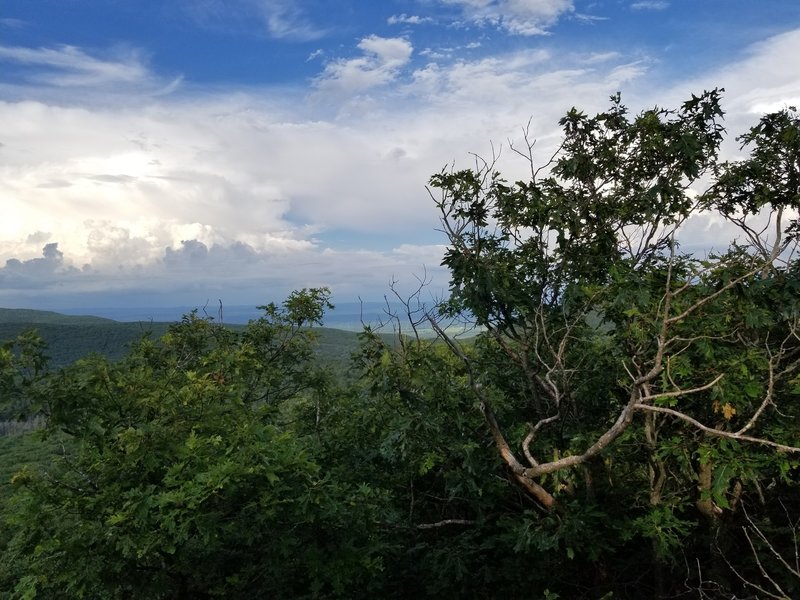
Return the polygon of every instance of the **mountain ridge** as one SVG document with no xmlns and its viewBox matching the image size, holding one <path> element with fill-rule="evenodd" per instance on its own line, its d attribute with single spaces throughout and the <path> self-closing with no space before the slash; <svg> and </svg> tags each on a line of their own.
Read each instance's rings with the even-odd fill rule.
<svg viewBox="0 0 800 600">
<path fill-rule="evenodd" d="M 51 311 L 0 308 L 0 343 L 7 343 L 28 330 L 36 330 L 47 345 L 46 355 L 50 358 L 51 368 L 62 368 L 92 353 L 98 353 L 112 360 L 119 360 L 126 355 L 131 345 L 146 335 L 156 338 L 161 337 L 175 321 L 121 321 L 88 315 L 74 316 Z M 317 355 L 322 361 L 338 370 L 347 370 L 351 354 L 359 349 L 359 332 L 331 327 L 313 327 L 317 337 Z M 223 324 L 234 330 L 242 330 L 246 326 L 239 324 Z M 383 334 L 389 344 L 395 338 L 391 333 Z"/>
</svg>

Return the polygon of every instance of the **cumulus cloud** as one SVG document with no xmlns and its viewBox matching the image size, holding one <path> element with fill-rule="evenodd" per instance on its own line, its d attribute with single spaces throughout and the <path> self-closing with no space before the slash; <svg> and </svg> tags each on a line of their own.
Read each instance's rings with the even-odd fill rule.
<svg viewBox="0 0 800 600">
<path fill-rule="evenodd" d="M 187 239 L 172 247 L 164 248 L 156 260 L 148 264 L 84 266 L 80 270 L 68 264 L 74 262 L 59 251 L 56 243 L 46 245 L 41 258 L 22 260 L 11 257 L 0 270 L 0 305 L 37 305 L 41 302 L 61 302 L 63 306 L 86 304 L 86 297 L 94 298 L 93 302 L 113 301 L 122 306 L 142 305 L 201 305 L 209 299 L 219 299 L 229 305 L 250 305 L 284 297 L 295 288 L 329 286 L 345 302 L 355 300 L 359 295 L 380 298 L 395 275 L 400 277 L 399 289 L 413 290 L 416 277 L 427 273 L 438 281 L 437 293 L 441 293 L 446 278 L 439 264 L 445 247 L 437 245 L 420 246 L 404 245 L 383 251 L 369 250 L 339 250 L 311 247 L 288 254 L 257 250 L 244 242 L 208 245 L 196 239 Z M 233 268 L 236 272 L 234 279 L 230 274 Z"/>
<path fill-rule="evenodd" d="M 28 243 L 34 244 L 38 244 L 49 241 L 52 235 L 50 232 L 35 231 L 27 236 L 26 241 Z"/>
<path fill-rule="evenodd" d="M 155 257 L 153 239 L 146 234 L 142 235 L 131 234 L 130 229 L 119 226 L 109 221 L 102 221 L 86 220 L 84 224 L 85 228 L 85 246 L 87 253 L 84 257 L 95 268 L 101 268 L 108 267 L 114 269 L 129 266 L 144 264 Z"/>
<path fill-rule="evenodd" d="M 315 81 L 315 85 L 319 91 L 339 95 L 351 96 L 391 82 L 398 76 L 400 69 L 408 63 L 413 52 L 413 46 L 407 39 L 398 37 L 386 38 L 375 35 L 371 35 L 362 39 L 358 44 L 358 48 L 363 53 L 359 57 L 348 59 L 341 59 L 328 63 L 323 72 Z"/>
<path fill-rule="evenodd" d="M 572 12 L 574 8 L 572 0 L 440 0 L 447 5 L 452 5 L 460 8 L 464 19 L 468 22 L 482 25 L 489 24 L 505 30 L 512 34 L 529 36 L 534 35 L 542 35 L 564 15 Z"/>
<path fill-rule="evenodd" d="M 45 245 L 42 249 L 42 257 L 25 260 L 20 260 L 16 258 L 7 259 L 4 267 L 0 268 L 0 281 L 5 286 L 11 287 L 21 284 L 25 286 L 37 287 L 50 281 L 56 275 L 68 271 L 74 271 L 74 269 L 64 267 L 63 253 L 58 248 L 58 243 L 53 242 Z"/>
<path fill-rule="evenodd" d="M 489 58 L 432 64 L 411 71 L 411 44 L 403 38 L 369 37 L 357 44 L 363 56 L 326 65 L 321 76 L 351 92 L 369 90 L 379 101 L 392 97 L 398 104 L 390 111 L 316 119 L 301 95 L 287 98 L 285 105 L 270 97 L 269 91 L 210 95 L 202 100 L 175 96 L 155 99 L 141 109 L 122 106 L 66 107 L 46 101 L 0 102 L 0 116 L 4 123 L 4 160 L 0 165 L 0 203 L 16 218 L 0 220 L 0 259 L 35 260 L 44 242 L 57 241 L 65 256 L 60 269 L 50 273 L 85 291 L 101 289 L 104 281 L 114 289 L 152 288 L 166 293 L 199 281 L 242 295 L 255 284 L 294 287 L 329 284 L 341 293 L 382 294 L 391 275 L 408 282 L 425 265 L 444 286 L 436 211 L 423 186 L 430 175 L 444 165 L 487 149 L 489 142 L 515 135 L 535 110 L 538 122 L 552 127 L 578 89 L 587 97 L 602 99 L 615 90 L 620 78 L 614 74 L 620 63 L 609 56 L 608 64 L 584 66 L 579 58 L 560 65 L 545 51 L 525 51 Z M 384 241 L 372 251 L 359 249 L 359 236 Z M 345 246 L 325 241 L 335 231 L 348 232 Z"/>
<path fill-rule="evenodd" d="M 729 129 L 737 133 L 756 120 L 759 111 L 800 101 L 800 85 L 790 69 L 781 68 L 783 57 L 800 54 L 800 30 L 766 39 L 726 66 L 654 95 L 649 63 L 618 52 L 568 54 L 543 48 L 457 59 L 428 57 L 427 65 L 412 62 L 413 46 L 407 39 L 370 36 L 357 43 L 358 56 L 327 63 L 313 85 L 317 94 L 326 94 L 322 109 L 299 91 L 241 90 L 190 97 L 186 93 L 153 98 L 135 107 L 120 102 L 75 104 L 57 101 L 43 82 L 22 101 L 0 100 L 0 119 L 3 123 L 0 169 L 0 204 L 11 218 L 0 219 L 0 299 L 7 304 L 63 291 L 100 295 L 146 290 L 152 298 L 165 294 L 184 305 L 222 297 L 227 304 L 249 304 L 275 298 L 302 286 L 331 285 L 337 294 L 381 296 L 392 276 L 411 283 L 424 265 L 438 286 L 446 287 L 447 273 L 440 268 L 442 236 L 436 232 L 437 213 L 423 186 L 432 173 L 447 165 L 472 166 L 471 151 L 488 157 L 492 149 L 520 137 L 521 128 L 532 116 L 537 155 L 545 160 L 559 139 L 556 122 L 573 103 L 588 112 L 605 108 L 608 96 L 622 88 L 632 111 L 655 104 L 674 106 L 690 93 L 718 85 L 726 86 Z M 368 93 L 378 106 L 391 105 L 391 110 L 334 112 L 353 96 Z M 527 175 L 526 166 L 506 150 L 498 167 L 512 180 Z M 688 237 L 711 234 L 697 221 Z M 98 57 L 79 49 L 77 56 Z"/>
</svg>

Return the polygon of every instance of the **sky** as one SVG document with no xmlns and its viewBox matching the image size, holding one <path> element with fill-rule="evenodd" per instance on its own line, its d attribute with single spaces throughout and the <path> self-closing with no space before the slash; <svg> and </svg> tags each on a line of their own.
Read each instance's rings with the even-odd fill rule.
<svg viewBox="0 0 800 600">
<path fill-rule="evenodd" d="M 446 242 L 426 182 L 444 168 L 471 167 L 475 156 L 500 155 L 499 168 L 512 179 L 527 169 L 509 150 L 529 121 L 542 161 L 558 139 L 557 120 L 573 105 L 587 112 L 603 110 L 617 91 L 633 112 L 656 105 L 672 107 L 702 90 L 723 87 L 726 122 L 732 138 L 754 125 L 762 113 L 800 103 L 800 1 L 796 0 L 24 0 L 2 0 L 0 14 L 0 306 L 52 309 L 125 306 L 255 305 L 283 298 L 294 288 L 329 286 L 339 302 L 381 299 L 394 280 L 399 291 L 412 290 L 424 279 L 435 297 L 447 291 L 448 275 L 440 265 Z M 690 221 L 683 234 L 687 246 L 723 244 L 726 227 L 709 215 Z M 724 152 L 736 159 L 739 148 L 730 142 Z"/>
</svg>

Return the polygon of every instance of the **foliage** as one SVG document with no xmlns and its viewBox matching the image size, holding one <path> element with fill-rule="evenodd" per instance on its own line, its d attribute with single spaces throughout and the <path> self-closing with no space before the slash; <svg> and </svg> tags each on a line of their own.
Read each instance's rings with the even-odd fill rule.
<svg viewBox="0 0 800 600">
<path fill-rule="evenodd" d="M 441 310 L 449 316 L 466 310 L 487 332 L 472 355 L 440 329 L 441 336 L 470 373 L 470 385 L 498 451 L 512 476 L 538 504 L 568 520 L 596 505 L 604 518 L 584 521 L 583 535 L 602 540 L 606 556 L 629 544 L 650 543 L 656 594 L 671 594 L 666 574 L 690 560 L 700 560 L 718 581 L 742 584 L 741 564 L 722 569 L 711 539 L 735 543 L 741 501 L 766 503 L 765 485 L 795 486 L 800 454 L 800 422 L 797 409 L 799 279 L 794 257 L 800 192 L 800 119 L 792 108 L 766 116 L 741 139 L 751 156 L 736 163 L 719 163 L 717 152 L 724 135 L 718 89 L 692 98 L 676 110 L 653 108 L 632 118 L 616 95 L 607 111 L 592 118 L 574 109 L 561 120 L 563 142 L 549 163 L 537 166 L 531 142 L 516 151 L 531 163 L 531 180 L 508 184 L 489 162 L 473 170 L 443 171 L 431 179 L 450 245 L 443 261 L 452 273 L 451 297 Z M 737 229 L 741 237 L 726 251 L 700 255 L 681 252 L 676 233 L 689 218 L 716 213 Z M 603 565 L 608 590 L 621 594 L 622 572 L 612 573 Z M 626 506 L 617 516 L 612 507 Z"/>
<path fill-rule="evenodd" d="M 488 598 L 795 597 L 800 591 L 796 565 L 800 428 L 797 399 L 800 388 L 800 272 L 794 255 L 797 233 L 800 119 L 792 108 L 766 116 L 740 139 L 750 154 L 739 162 L 721 163 L 716 155 L 724 136 L 719 90 L 693 97 L 676 110 L 656 108 L 631 116 L 616 95 L 607 111 L 591 117 L 573 109 L 562 119 L 563 141 L 550 162 L 537 166 L 531 141 L 517 150 L 531 165 L 531 179 L 510 184 L 487 162 L 472 170 L 442 171 L 431 179 L 449 243 L 444 262 L 453 275 L 450 299 L 425 316 L 407 301 L 410 335 L 390 340 L 367 327 L 358 340 L 326 337 L 316 328 L 330 304 L 327 289 L 295 291 L 284 303 L 262 306 L 263 317 L 240 329 L 224 327 L 191 313 L 162 334 L 141 337 L 118 361 L 92 354 L 57 371 L 48 367 L 43 340 L 30 332 L 0 348 L 0 387 L 5 415 L 39 415 L 47 421 L 44 430 L 4 439 L 0 474 L 14 482 L 0 489 L 0 593 L 11 598 Z M 698 214 L 722 219 L 740 235 L 725 251 L 683 252 L 678 230 Z M 443 320 L 461 315 L 474 320 L 483 333 L 467 340 L 453 338 Z M 353 351 L 346 377 L 337 377 L 320 361 L 319 338 L 341 366 Z M 440 336 L 428 341 L 415 335 L 425 318 Z"/>
<path fill-rule="evenodd" d="M 99 356 L 89 357 L 47 379 L 36 392 L 51 435 L 67 434 L 63 449 L 49 470 L 25 469 L 13 477 L 20 490 L 12 520 L 17 530 L 6 551 L 7 583 L 14 580 L 12 597 L 177 598 L 330 595 L 337 595 L 374 569 L 360 523 L 370 524 L 370 490 L 331 482 L 297 433 L 285 424 L 285 412 L 303 396 L 324 390 L 326 378 L 310 364 L 313 333 L 304 325 L 316 323 L 327 302 L 327 290 L 297 291 L 283 307 L 271 305 L 239 335 L 191 314 L 172 327 L 157 345 L 145 337 L 122 362 L 111 363 Z"/>
</svg>

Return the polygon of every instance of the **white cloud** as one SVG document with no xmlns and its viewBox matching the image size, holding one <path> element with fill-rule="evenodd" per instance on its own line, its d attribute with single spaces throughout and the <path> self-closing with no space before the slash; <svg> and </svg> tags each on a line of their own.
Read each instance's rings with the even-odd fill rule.
<svg viewBox="0 0 800 600">
<path fill-rule="evenodd" d="M 437 213 L 423 186 L 431 174 L 454 160 L 467 160 L 470 151 L 485 152 L 491 140 L 505 141 L 535 112 L 538 122 L 551 128 L 577 90 L 600 101 L 617 88 L 612 72 L 618 61 L 600 67 L 557 69 L 552 55 L 542 51 L 526 51 L 503 56 L 421 68 L 398 84 L 396 78 L 408 65 L 412 47 L 406 39 L 370 37 L 358 43 L 363 57 L 326 66 L 322 73 L 350 92 L 369 90 L 379 102 L 392 98 L 394 109 L 326 119 L 314 118 L 314 106 L 303 103 L 303 96 L 263 90 L 189 98 L 185 94 L 151 99 L 145 105 L 61 106 L 50 101 L 0 102 L 0 118 L 5 124 L 0 172 L 0 205 L 15 218 L 0 220 L 0 259 L 36 260 L 44 243 L 57 243 L 64 254 L 62 270 L 52 272 L 50 293 L 73 288 L 100 293 L 106 280 L 111 290 L 151 287 L 153 293 L 192 292 L 191 280 L 224 287 L 228 294 L 247 295 L 256 287 L 332 284 L 339 293 L 382 294 L 391 275 L 408 282 L 426 265 L 441 287 L 447 279 L 438 265 L 442 251 L 435 246 Z M 331 231 L 390 240 L 406 239 L 403 247 L 361 250 L 356 241 L 343 248 L 328 248 L 323 239 Z M 366 79 L 370 86 L 353 85 L 352 72 Z M 5 296 L 23 293 L 19 288 L 6 288 Z"/>
<path fill-rule="evenodd" d="M 325 52 L 323 49 L 319 48 L 309 54 L 305 62 L 309 62 L 321 57 L 324 56 Z"/>
<path fill-rule="evenodd" d="M 309 22 L 295 0 L 256 0 L 261 11 L 269 34 L 275 38 L 302 41 L 307 41 L 319 39 L 325 35 L 324 30 L 317 28 Z"/>
<path fill-rule="evenodd" d="M 479 41 L 473 41 L 461 46 L 439 46 L 434 49 L 429 47 L 419 51 L 419 55 L 424 56 L 433 61 L 441 61 L 445 59 L 450 60 L 458 53 L 463 50 L 474 50 L 482 47 L 482 43 Z"/>
<path fill-rule="evenodd" d="M 65 45 L 57 48 L 33 48 L 0 46 L 0 60 L 47 68 L 46 72 L 34 72 L 32 76 L 35 80 L 53 85 L 63 86 L 84 85 L 97 83 L 132 83 L 144 81 L 148 75 L 147 70 L 135 54 L 121 58 L 115 61 L 99 59 L 88 55 L 77 47 Z"/>
<path fill-rule="evenodd" d="M 638 1 L 631 4 L 631 8 L 634 10 L 664 10 L 669 7 L 669 2 L 665 0 L 641 0 L 643 1 Z"/>
<path fill-rule="evenodd" d="M 739 135 L 747 128 L 754 125 L 761 114 L 800 104 L 800 78 L 794 70 L 785 68 L 785 57 L 800 55 L 800 29 L 773 36 L 746 49 L 740 56 L 732 57 L 730 62 L 710 72 L 691 77 L 663 92 L 662 96 L 673 102 L 704 89 L 719 87 L 726 88 L 723 97 L 723 108 L 726 112 L 726 125 L 732 134 Z M 739 146 L 732 142 L 731 146 Z"/>
<path fill-rule="evenodd" d="M 315 85 L 321 92 L 348 97 L 391 82 L 397 77 L 401 68 L 409 62 L 413 51 L 413 46 L 407 39 L 398 37 L 388 38 L 372 35 L 362 39 L 357 45 L 362 53 L 360 57 L 336 60 L 327 64 L 323 72 L 315 81 Z"/>
<path fill-rule="evenodd" d="M 416 25 L 433 22 L 433 19 L 429 17 L 422 17 L 418 15 L 409 15 L 402 13 L 403 14 L 390 16 L 387 20 L 387 24 L 392 25 L 403 24 L 412 25 Z"/>
<path fill-rule="evenodd" d="M 609 20 L 609 17 L 605 17 L 596 15 L 592 15 L 583 13 L 574 13 L 573 17 L 577 20 L 581 22 L 589 24 L 593 24 L 604 21 Z"/>
<path fill-rule="evenodd" d="M 5 161 L 0 166 L 0 203 L 11 218 L 0 220 L 0 259 L 31 260 L 40 255 L 43 242 L 58 242 L 67 264 L 78 269 L 90 264 L 92 277 L 83 272 L 68 279 L 83 282 L 109 276 L 117 285 L 142 286 L 148 277 L 157 275 L 165 290 L 184 285 L 183 279 L 194 276 L 188 271 L 165 281 L 156 266 L 164 261 L 166 247 L 178 253 L 186 240 L 205 244 L 212 256 L 231 259 L 212 272 L 235 289 L 247 270 L 239 270 L 244 253 L 223 253 L 218 249 L 247 246 L 262 264 L 269 257 L 271 267 L 262 271 L 264 279 L 289 278 L 306 271 L 305 281 L 312 281 L 315 268 L 323 270 L 324 283 L 337 284 L 327 271 L 341 272 L 340 287 L 350 280 L 347 267 L 361 280 L 376 276 L 364 261 L 333 268 L 315 235 L 328 227 L 378 235 L 416 226 L 431 231 L 436 221 L 423 189 L 429 168 L 414 158 L 414 142 L 378 123 L 376 130 L 357 130 L 345 124 L 285 121 L 274 117 L 275 111 L 252 96 L 246 102 L 239 98 L 216 98 L 208 104 L 165 99 L 145 111 L 65 108 L 32 102 L 0 104 L 0 120 L 10 125 L 3 133 Z M 381 251 L 376 251 L 372 265 L 385 260 Z"/>
<path fill-rule="evenodd" d="M 435 50 L 429 48 L 425 48 L 419 52 L 420 55 L 428 58 L 435 61 L 448 58 L 452 56 L 453 48 L 442 48 Z"/>
<path fill-rule="evenodd" d="M 284 297 L 295 288 L 329 286 L 343 302 L 354 301 L 359 295 L 376 299 L 383 295 L 394 276 L 399 278 L 399 290 L 414 290 L 416 278 L 425 273 L 440 283 L 434 289 L 441 290 L 446 278 L 440 264 L 445 247 L 437 245 L 418 246 L 404 245 L 383 251 L 367 250 L 336 250 L 328 248 L 299 248 L 290 253 L 259 251 L 245 243 L 207 244 L 195 239 L 187 239 L 172 247 L 165 248 L 153 262 L 134 265 L 87 265 L 80 269 L 69 266 L 73 261 L 53 243 L 45 245 L 37 258 L 25 260 L 9 259 L 0 270 L 0 304 L 17 305 L 41 301 L 47 297 L 65 306 L 86 304 L 88 296 L 100 305 L 109 298 L 118 305 L 131 306 L 140 303 L 168 305 L 182 304 L 201 305 L 208 300 L 221 299 L 225 305 L 251 305 Z M 236 272 L 235 279 L 230 276 L 234 267 Z"/>
<path fill-rule="evenodd" d="M 423 186 L 431 174 L 450 164 L 471 167 L 470 151 L 486 156 L 509 139 L 519 139 L 521 127 L 532 117 L 537 156 L 544 161 L 558 140 L 557 121 L 572 104 L 589 113 L 606 108 L 608 96 L 621 89 L 632 111 L 655 104 L 672 106 L 704 88 L 725 85 L 729 128 L 736 134 L 755 122 L 760 110 L 800 102 L 800 82 L 782 58 L 800 54 L 800 30 L 767 39 L 724 67 L 667 89 L 653 84 L 648 62 L 633 60 L 622 51 L 566 54 L 539 48 L 411 67 L 412 44 L 404 38 L 365 37 L 358 44 L 359 56 L 327 63 L 313 87 L 327 102 L 309 102 L 304 90 L 269 89 L 150 97 L 134 106 L 118 102 L 76 104 L 89 87 L 76 86 L 67 106 L 45 84 L 28 88 L 28 101 L 1 101 L 0 202 L 8 218 L 0 219 L 0 265 L 13 262 L 1 271 L 0 299 L 11 300 L 71 290 L 98 295 L 146 289 L 151 296 L 164 293 L 184 305 L 221 297 L 228 304 L 257 303 L 308 285 L 331 285 L 338 294 L 380 296 L 393 275 L 407 283 L 426 266 L 438 286 L 446 286 L 446 273 L 440 268 L 442 236 L 436 233 L 437 213 Z M 49 66 L 71 58 L 93 64 L 93 56 L 79 49 L 56 58 L 33 50 L 27 56 Z M 525 165 L 506 150 L 498 167 L 512 180 L 526 175 Z M 369 92 L 379 110 L 338 112 L 355 95 Z M 693 223 L 692 236 L 715 230 Z M 97 76 L 111 82 L 118 72 L 112 68 Z M 159 79 L 145 69 L 141 80 Z"/>
<path fill-rule="evenodd" d="M 181 0 L 180 7 L 196 23 L 205 28 L 239 34 L 244 32 L 251 33 L 258 32 L 277 39 L 302 42 L 319 39 L 325 35 L 326 31 L 317 27 L 309 20 L 300 3 L 293 0 Z"/>
<path fill-rule="evenodd" d="M 573 0 L 439 0 L 445 4 L 457 6 L 461 9 L 464 19 L 469 22 L 479 24 L 487 24 L 499 27 L 513 34 L 529 36 L 546 34 L 549 28 L 555 24 L 561 16 L 574 11 Z"/>
<path fill-rule="evenodd" d="M 586 64 L 595 64 L 604 63 L 612 60 L 621 59 L 623 54 L 615 51 L 607 52 L 591 53 L 584 58 L 583 61 Z"/>
<path fill-rule="evenodd" d="M 27 25 L 25 21 L 19 19 L 13 18 L 0 18 L 0 26 L 9 28 L 18 29 L 25 27 Z"/>
<path fill-rule="evenodd" d="M 168 81 L 154 76 L 147 66 L 140 52 L 123 48 L 117 48 L 107 53 L 107 57 L 92 56 L 76 46 L 63 45 L 51 48 L 35 48 L 8 46 L 0 46 L 0 63 L 13 63 L 27 67 L 21 83 L 4 86 L 14 95 L 24 95 L 30 91 L 28 85 L 58 87 L 58 94 L 65 94 L 70 89 L 80 89 L 82 95 L 90 88 L 108 93 L 125 94 L 134 91 L 139 94 L 162 95 L 175 91 L 181 82 L 181 77 Z"/>
<path fill-rule="evenodd" d="M 596 55 L 554 56 L 549 50 L 525 50 L 473 60 L 459 60 L 447 65 L 432 63 L 415 71 L 409 90 L 443 111 L 474 111 L 477 117 L 474 126 L 485 123 L 512 123 L 515 129 L 527 121 L 531 114 L 536 113 L 536 121 L 551 127 L 578 98 L 585 99 L 585 104 L 601 107 L 609 94 L 623 86 L 629 86 L 647 72 L 646 65 L 639 62 L 625 63 L 608 56 L 605 62 L 599 61 Z M 505 139 L 505 134 L 488 130 L 484 139 Z M 491 119 L 479 115 L 481 108 L 491 114 Z"/>
</svg>

